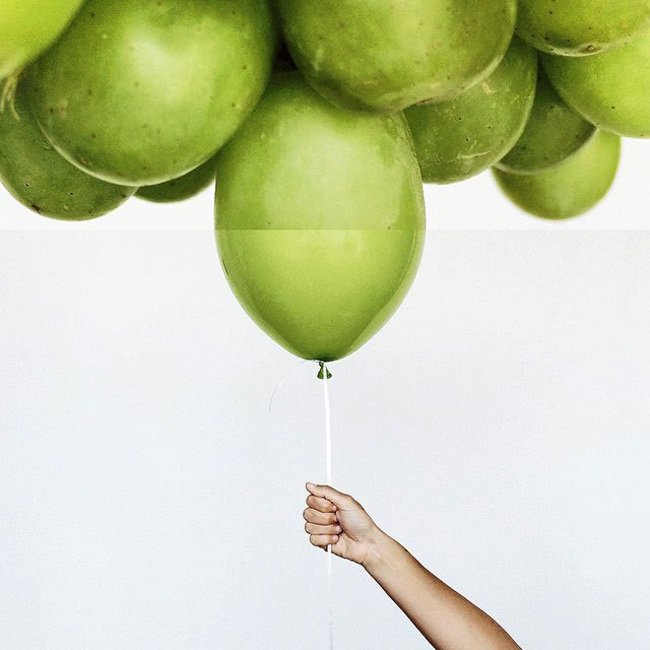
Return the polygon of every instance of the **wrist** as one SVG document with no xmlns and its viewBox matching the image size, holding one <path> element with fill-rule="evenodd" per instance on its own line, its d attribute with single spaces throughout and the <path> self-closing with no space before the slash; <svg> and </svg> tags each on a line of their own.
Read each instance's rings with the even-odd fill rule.
<svg viewBox="0 0 650 650">
<path fill-rule="evenodd" d="M 383 531 L 377 527 L 369 542 L 367 553 L 362 565 L 368 573 L 372 574 L 377 571 L 385 564 L 393 546 L 397 545 L 396 541 Z"/>
</svg>

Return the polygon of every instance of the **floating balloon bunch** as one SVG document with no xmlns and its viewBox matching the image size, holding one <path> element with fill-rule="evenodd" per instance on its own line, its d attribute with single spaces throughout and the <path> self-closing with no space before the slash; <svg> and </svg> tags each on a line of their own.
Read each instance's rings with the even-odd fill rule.
<svg viewBox="0 0 650 650">
<path fill-rule="evenodd" d="M 0 78 L 4 78 L 0 108 L 0 181 L 21 203 L 44 216 L 74 221 L 102 216 L 134 195 L 153 202 L 179 201 L 194 195 L 216 180 L 216 242 L 227 279 L 246 311 L 277 341 L 299 356 L 328 362 L 351 353 L 383 326 L 409 289 L 422 252 L 425 229 L 422 183 L 457 183 L 491 168 L 502 191 L 526 212 L 548 219 L 572 218 L 591 209 L 609 190 L 618 167 L 621 137 L 650 137 L 650 0 L 481 0 L 170 0 L 3 0 L 0 10 Z"/>
</svg>

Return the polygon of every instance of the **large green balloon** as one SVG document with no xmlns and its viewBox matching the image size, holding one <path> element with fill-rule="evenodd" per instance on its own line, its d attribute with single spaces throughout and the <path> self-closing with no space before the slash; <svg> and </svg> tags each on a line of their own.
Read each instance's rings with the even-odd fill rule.
<svg viewBox="0 0 650 650">
<path fill-rule="evenodd" d="M 155 203 L 167 203 L 184 201 L 198 194 L 214 183 L 215 179 L 218 155 L 215 155 L 202 165 L 181 177 L 156 185 L 142 187 L 136 193 L 136 197 Z"/>
<path fill-rule="evenodd" d="M 55 40 L 72 18 L 84 0 L 1 0 L 0 5 L 0 79 L 9 76 L 33 59 Z"/>
<path fill-rule="evenodd" d="M 554 167 L 533 174 L 511 174 L 498 169 L 493 170 L 497 182 L 506 195 L 517 205 L 531 214 L 548 219 L 564 219 L 580 215 L 591 209 L 606 195 L 614 180 L 620 158 L 621 141 L 619 136 L 598 130 L 587 143 L 576 153 Z"/>
<path fill-rule="evenodd" d="M 621 44 L 650 24 L 650 0 L 519 0 L 519 9 L 517 25 L 518 34 L 536 48 L 548 53 L 569 56 L 578 56 L 591 55 Z"/>
<path fill-rule="evenodd" d="M 261 96 L 272 67 L 276 41 L 271 13 L 266 0 L 88 0 L 62 38 L 32 66 L 29 77 L 35 114 L 44 132 L 59 151 L 80 168 L 107 181 L 136 185 L 154 185 L 177 177 L 205 162 L 236 130 Z"/>
<path fill-rule="evenodd" d="M 329 361 L 349 355 L 378 331 L 397 308 L 411 285 L 421 256 L 425 233 L 424 207 L 421 180 L 406 121 L 401 114 L 371 114 L 335 107 L 319 97 L 296 72 L 278 74 L 254 113 L 220 154 L 216 200 L 216 237 L 223 268 L 234 293 L 251 317 L 276 341 L 301 358 Z"/>
<path fill-rule="evenodd" d="M 516 0 L 402 0 L 390 2 L 383 0 L 278 0 L 286 40 L 294 60 L 316 89 L 333 102 L 346 106 L 384 110 L 397 110 L 425 100 L 443 101 L 456 96 L 490 74 L 504 55 L 513 33 L 516 16 Z"/>
<path fill-rule="evenodd" d="M 557 57 L 545 55 L 543 59 L 544 66 L 551 81 L 565 101 L 583 115 L 587 120 L 603 129 L 625 136 L 646 138 L 650 137 L 650 29 L 628 44 L 591 57 L 579 58 Z"/>
<path fill-rule="evenodd" d="M 75 167 L 58 154 L 46 140 L 30 113 L 20 85 L 12 110 L 8 105 L 0 115 L 0 181 L 15 198 L 28 208 L 44 216 L 65 220 L 83 220 L 97 217 L 117 207 L 133 194 L 137 188 L 114 185 L 90 176 Z"/>
<path fill-rule="evenodd" d="M 593 134 L 596 127 L 585 120 L 565 103 L 549 82 L 542 69 L 540 69 L 532 112 L 522 135 L 513 148 L 495 167 L 513 173 L 532 173 L 556 165 L 582 147 Z"/>
<path fill-rule="evenodd" d="M 414 106 L 405 111 L 414 141 L 424 182 L 447 183 L 461 181 L 477 174 L 492 166 L 510 150 L 523 131 L 534 101 L 537 64 L 537 56 L 534 50 L 515 37 L 503 60 L 491 76 L 455 99 L 440 103 Z"/>
</svg>

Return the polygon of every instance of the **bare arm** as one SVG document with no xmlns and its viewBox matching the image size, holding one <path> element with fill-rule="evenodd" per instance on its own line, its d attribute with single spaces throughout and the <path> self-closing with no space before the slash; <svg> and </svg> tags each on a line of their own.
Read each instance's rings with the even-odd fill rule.
<svg viewBox="0 0 650 650">
<path fill-rule="evenodd" d="M 402 546 L 379 528 L 361 506 L 353 498 L 330 487 L 308 483 L 307 509 L 303 512 L 311 544 L 325 548 L 331 543 L 333 553 L 362 565 L 365 569 L 400 608 L 436 650 L 521 650 L 509 635 L 491 617 L 428 571 Z"/>
</svg>

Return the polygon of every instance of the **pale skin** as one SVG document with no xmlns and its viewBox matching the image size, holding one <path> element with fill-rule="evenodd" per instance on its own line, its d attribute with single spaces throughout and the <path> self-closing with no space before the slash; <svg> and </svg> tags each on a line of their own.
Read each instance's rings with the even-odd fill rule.
<svg viewBox="0 0 650 650">
<path fill-rule="evenodd" d="M 304 510 L 305 528 L 312 545 L 325 549 L 330 545 L 333 554 L 361 565 L 399 607 L 436 650 L 522 650 L 504 629 L 483 611 L 428 571 L 400 544 L 380 529 L 360 504 L 352 497 L 326 485 L 318 485 L 308 482 L 306 486 L 309 493 L 306 502 L 308 507 Z"/>
</svg>

